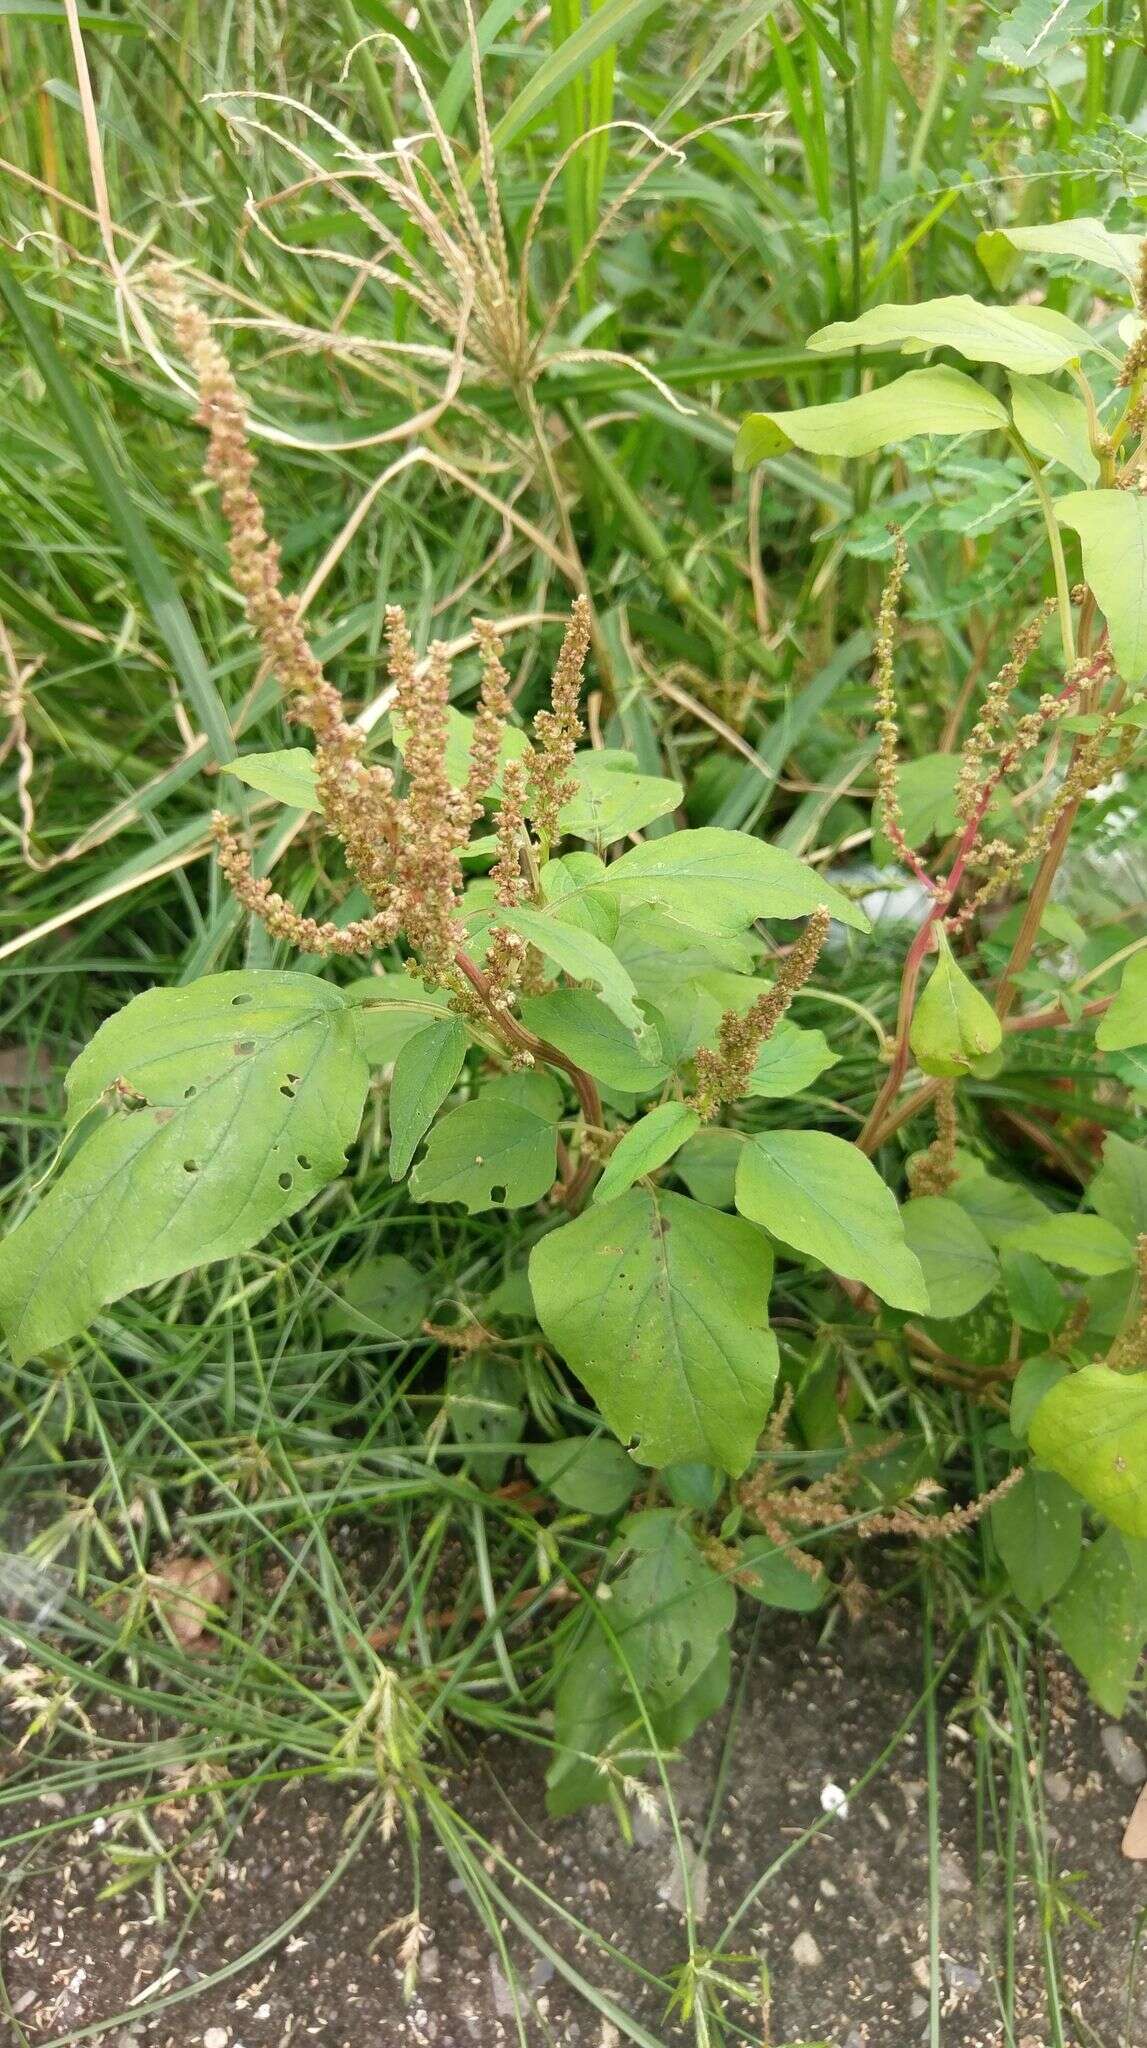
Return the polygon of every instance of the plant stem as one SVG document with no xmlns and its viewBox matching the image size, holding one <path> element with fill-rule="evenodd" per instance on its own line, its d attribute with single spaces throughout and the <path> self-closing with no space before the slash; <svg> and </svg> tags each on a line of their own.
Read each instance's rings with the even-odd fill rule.
<svg viewBox="0 0 1147 2048">
<path fill-rule="evenodd" d="M 1052 562 L 1056 590 L 1057 608 L 1065 666 L 1070 673 L 1075 661 L 1074 631 L 1071 607 L 1071 588 L 1060 530 L 1041 470 L 1020 434 L 1013 427 L 1008 437 L 1019 452 L 1030 473 L 1043 516 Z"/>
</svg>

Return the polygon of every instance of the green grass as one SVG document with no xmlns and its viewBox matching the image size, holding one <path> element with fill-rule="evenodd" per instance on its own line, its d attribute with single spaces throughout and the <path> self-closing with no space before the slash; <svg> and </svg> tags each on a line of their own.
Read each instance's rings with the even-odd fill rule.
<svg viewBox="0 0 1147 2048">
<path fill-rule="evenodd" d="M 974 236 L 997 221 L 1096 211 L 1130 225 L 1147 166 L 1133 123 L 1147 77 L 1137 9 L 1109 5 L 1110 51 L 1086 38 L 1064 70 L 1008 73 L 977 52 L 989 32 L 980 9 L 922 6 L 912 26 L 886 4 L 661 6 L 638 0 L 560 7 L 526 40 L 527 10 L 493 2 L 476 29 L 498 190 L 483 189 L 472 65 L 457 6 L 433 0 L 412 30 L 387 0 L 342 0 L 333 10 L 127 3 L 83 15 L 99 161 L 93 161 L 65 24 L 44 7 L 0 11 L 5 319 L 0 335 L 0 613 L 22 683 L 0 772 L 0 1046 L 18 1054 L 2 1106 L 9 1212 L 18 1214 L 56 1155 L 61 1072 L 102 1019 L 143 986 L 286 957 L 242 921 L 207 859 L 209 811 L 243 799 L 217 772 L 235 748 L 285 743 L 276 687 L 254 671 L 215 509 L 199 482 L 200 437 L 156 326 L 145 263 L 162 252 L 223 323 L 260 430 L 263 489 L 293 582 L 308 585 L 315 645 L 354 699 L 378 693 L 385 604 L 405 603 L 416 635 L 464 636 L 473 610 L 513 620 L 509 660 L 529 706 L 573 585 L 592 592 L 604 731 L 652 770 L 685 770 L 702 818 L 759 829 L 818 861 L 867 857 L 873 753 L 867 671 L 885 499 L 906 485 L 897 464 L 826 470 L 795 454 L 736 484 L 729 457 L 743 411 L 847 395 L 858 369 L 805 350 L 811 329 L 879 299 L 984 289 Z M 260 1252 L 121 1303 L 74 1354 L 0 1376 L 5 1521 L 63 1597 L 51 1629 L 11 1624 L 39 1676 L 31 1757 L 44 1788 L 78 1785 L 92 1704 L 112 1700 L 157 1731 L 98 1765 L 98 1810 L 133 1817 L 120 1874 L 150 1888 L 176 1943 L 196 1908 L 146 1822 L 164 1764 L 218 1765 L 226 1829 L 263 1785 L 296 1771 L 351 1778 L 371 1797 L 346 1862 L 394 1785 L 404 1819 L 433 1829 L 497 1943 L 505 1919 L 634 2043 L 656 2038 L 597 1986 L 598 1935 L 575 1966 L 547 1945 L 531 1894 L 442 1789 L 429 1761 L 494 1730 L 543 1744 L 550 1647 L 572 1628 L 605 1552 L 598 1529 L 549 1525 L 481 1481 L 435 1342 L 353 1343 L 326 1327 L 343 1272 L 412 1238 L 408 1198 L 385 1181 L 378 1099 L 356 1170 Z M 1050 1893 L 1046 1841 L 1028 1767 L 1042 1737 L 1027 1704 L 1028 1643 L 981 1593 L 992 1564 L 973 1536 L 947 1566 L 910 1577 L 940 1647 L 920 1689 L 933 1850 L 931 2040 L 938 2041 L 936 1672 L 972 1646 L 985 1849 Z M 973 660 L 990 658 L 1038 591 L 1038 507 L 1024 483 L 1006 532 L 913 554 L 913 615 L 932 627 L 906 724 L 909 748 L 929 749 Z M 860 968 L 843 958 L 797 1015 L 828 1030 L 841 1058 L 813 1105 L 850 1130 L 869 1108 L 872 1034 L 892 1022 L 901 940 L 884 926 Z M 898 1428 L 953 1485 L 974 1484 L 973 1455 L 946 1388 L 910 1377 L 852 1331 L 839 1353 L 863 1422 Z M 1083 1161 L 1086 1119 L 1130 1131 L 1132 1112 L 1089 1079 L 1087 1038 L 1068 1033 L 968 1093 L 981 1124 L 1054 1105 L 1064 1071 L 1075 1089 L 1066 1158 Z M 463 253 L 430 249 L 416 210 L 372 176 L 371 154 L 432 122 L 425 160 L 441 176 L 451 137 L 474 225 Z M 210 1661 L 190 1656 L 165 1627 L 147 1568 L 175 1540 L 227 1564 L 237 1588 Z M 715 1941 L 683 1932 L 689 2024 L 698 2043 L 754 2039 L 751 2012 L 720 1988 L 751 1908 L 803 1842 L 766 1869 Z M 408 440 L 402 422 L 431 410 L 449 375 L 467 261 L 497 259 L 501 231 L 524 357 L 509 362 L 474 325 L 459 359 L 456 402 Z M 506 1269 L 500 1230 L 419 1215 L 416 1224 L 453 1314 L 477 1316 Z M 482 1450 L 512 1462 L 525 1436 L 587 1421 L 579 1390 L 510 1331 L 506 1349 L 524 1365 L 521 1419 Z M 1097 893 L 1080 863 L 1075 898 L 1108 948 L 1144 888 L 1131 862 Z M 284 830 L 261 854 L 301 902 L 325 888 L 322 846 Z M 24 1765 L 0 1794 L 15 1879 L 31 1846 Z M 376 1757 L 380 1681 L 400 1687 L 400 1752 Z M 808 1317 L 798 1284 L 782 1304 L 790 1363 L 808 1363 Z M 1066 2040 L 1051 1910 L 1043 1953 L 1052 2042 Z M 381 1586 L 335 1531 L 375 1535 L 387 1531 Z M 998 1976 L 1005 2038 L 1014 2039 L 1015 1957 L 1004 1951 Z M 1078 312 L 1082 287 L 1053 276 L 1047 302 Z M 937 457 L 931 496 L 962 488 Z M 1011 1747 L 992 1717 L 1003 1688 Z M 101 174 L 114 231 L 100 233 Z"/>
</svg>

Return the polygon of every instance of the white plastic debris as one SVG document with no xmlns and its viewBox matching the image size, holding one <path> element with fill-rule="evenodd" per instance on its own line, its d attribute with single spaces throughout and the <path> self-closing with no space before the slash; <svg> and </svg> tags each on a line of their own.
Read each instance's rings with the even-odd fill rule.
<svg viewBox="0 0 1147 2048">
<path fill-rule="evenodd" d="M 820 1797 L 822 1809 L 825 1813 L 835 1814 L 844 1819 L 848 1818 L 849 1804 L 847 1793 L 839 1786 L 830 1782 L 823 1787 Z"/>
</svg>

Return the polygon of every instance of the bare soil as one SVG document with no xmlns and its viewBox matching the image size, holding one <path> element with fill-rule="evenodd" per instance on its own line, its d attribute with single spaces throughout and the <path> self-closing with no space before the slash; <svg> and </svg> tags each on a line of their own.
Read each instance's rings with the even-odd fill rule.
<svg viewBox="0 0 1147 2048">
<path fill-rule="evenodd" d="M 492 1928 L 477 1917 L 446 1851 L 424 1828 L 417 1861 L 424 1940 L 417 1989 L 404 2002 L 399 1949 L 415 1897 L 408 1846 L 370 1835 L 337 1885 L 321 1892 L 351 1837 L 362 1786 L 299 1778 L 262 1790 L 180 1859 L 197 1904 L 175 1896 L 167 1924 L 158 1924 L 146 1884 L 100 1902 L 110 1875 L 106 1825 L 84 1817 L 106 1794 L 62 1802 L 30 1792 L 26 1821 L 55 1824 L 0 1866 L 4 1916 L 0 2036 L 24 2048 L 96 2038 L 116 2048 L 399 2048 L 496 2048 L 502 2043 L 618 2048 L 626 2035 L 562 1976 L 563 1960 L 644 2026 L 647 2041 L 671 2045 L 694 2038 L 626 1957 L 649 1972 L 669 1974 L 687 1957 L 679 1861 L 671 1829 L 642 1814 L 630 1846 L 604 1807 L 556 1824 L 544 1812 L 544 1752 L 499 1739 L 442 1775 L 505 1896 L 541 1930 L 555 1954 L 542 1953 L 504 1918 Z M 921 1689 L 921 1644 L 905 1620 L 885 1613 L 818 1647 L 813 1623 L 769 1615 L 727 1751 L 725 1725 L 704 1731 L 672 1773 L 690 1859 L 700 1947 L 711 1944 L 765 1869 L 821 1815 L 824 1786 L 849 1787 L 885 1747 Z M 917 2048 L 929 2038 L 927 1792 L 921 1724 L 916 1723 L 873 1786 L 787 1862 L 753 1901 L 729 1946 L 767 1962 L 773 1990 L 768 2026 L 756 2004 L 730 2008 L 747 2041 L 852 2048 Z M 1142 1756 L 1114 1738 L 1065 1677 L 1058 1680 L 1046 1792 L 1051 1861 L 1074 1908 L 1060 1936 L 1065 2037 L 1089 2048 L 1143 2048 L 1147 2040 L 1147 1964 L 1137 1968 L 1138 1925 L 1147 1907 L 1147 1868 L 1119 1854 Z M 978 1889 L 975 1769 L 957 1687 L 944 1699 L 940 1928 L 943 2048 L 1044 2048 L 1053 2039 L 1042 1987 L 1036 1893 L 1023 1887 L 1015 1929 L 1020 2025 L 1006 2033 L 994 1985 L 1005 1937 L 990 1882 Z M 489 1850 L 503 1854 L 535 1887 L 513 1882 Z"/>
</svg>

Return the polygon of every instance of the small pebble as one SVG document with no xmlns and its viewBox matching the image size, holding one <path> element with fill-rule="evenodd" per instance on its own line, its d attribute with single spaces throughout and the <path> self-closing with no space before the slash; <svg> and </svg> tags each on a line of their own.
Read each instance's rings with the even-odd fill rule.
<svg viewBox="0 0 1147 2048">
<path fill-rule="evenodd" d="M 941 1894 L 961 1894 L 970 1892 L 972 1888 L 971 1881 L 957 1853 L 949 1848 L 941 1850 L 938 1868 L 938 1883 Z"/>
<path fill-rule="evenodd" d="M 1044 1775 L 1043 1786 L 1046 1797 L 1056 1803 L 1064 1803 L 1072 1797 L 1072 1787 L 1069 1778 L 1062 1772 L 1049 1772 Z"/>
<path fill-rule="evenodd" d="M 815 1969 L 822 1965 L 823 1957 L 815 1938 L 809 1931 L 803 1930 L 792 1943 L 790 1952 L 794 1961 L 802 1968 Z"/>
<path fill-rule="evenodd" d="M 218 2026 L 212 2026 L 207 2029 L 203 2036 L 203 2048 L 229 2048 L 230 2036 L 227 2030 Z"/>
<path fill-rule="evenodd" d="M 973 1992 L 980 1990 L 982 1986 L 982 1976 L 979 1971 L 951 1960 L 945 1959 L 945 1970 L 951 1989 Z"/>
<path fill-rule="evenodd" d="M 1101 1732 L 1102 1747 L 1118 1778 L 1128 1786 L 1138 1786 L 1147 1780 L 1147 1761 L 1138 1743 L 1118 1724 L 1112 1723 L 1104 1726 Z"/>
</svg>

